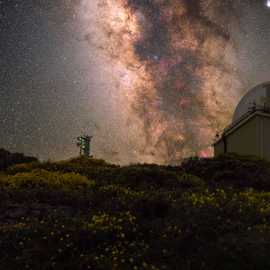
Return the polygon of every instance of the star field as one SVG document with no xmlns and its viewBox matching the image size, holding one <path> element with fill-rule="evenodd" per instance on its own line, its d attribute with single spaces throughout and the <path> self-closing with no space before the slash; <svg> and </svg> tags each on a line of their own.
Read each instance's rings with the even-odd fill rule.
<svg viewBox="0 0 270 270">
<path fill-rule="evenodd" d="M 168 5 L 166 14 L 160 14 L 166 8 L 143 1 L 127 1 L 129 6 L 123 4 L 122 0 L 116 1 L 118 6 L 110 5 L 114 0 L 105 1 L 91 0 L 47 0 L 1 0 L 0 8 L 0 146 L 12 151 L 17 151 L 36 156 L 42 159 L 58 159 L 67 158 L 79 154 L 74 141 L 82 133 L 94 134 L 93 145 L 94 155 L 116 162 L 173 162 L 186 153 L 207 153 L 213 135 L 217 127 L 223 128 L 233 111 L 219 110 L 225 115 L 215 120 L 217 112 L 213 106 L 228 107 L 232 99 L 235 105 L 249 88 L 261 82 L 270 80 L 270 11 L 267 7 L 267 1 L 252 1 L 246 0 L 224 1 L 224 8 L 233 6 L 235 14 L 225 18 L 207 13 L 216 24 L 215 18 L 219 17 L 215 30 L 224 28 L 227 32 L 217 36 L 203 16 L 197 14 L 195 8 L 204 10 L 204 3 L 201 8 L 195 4 L 188 4 L 183 0 L 180 6 L 188 5 L 191 10 L 185 11 L 192 19 L 184 21 L 186 29 L 181 30 L 181 40 L 173 27 L 184 11 L 180 9 L 178 13 Z M 222 78 L 224 74 L 220 70 L 230 69 L 230 74 L 220 86 L 207 65 L 207 74 L 212 74 L 207 80 L 204 74 L 205 57 L 204 52 L 197 53 L 201 48 L 195 48 L 199 39 L 195 39 L 200 33 L 213 35 L 204 43 L 220 51 L 220 39 L 225 52 L 223 68 L 214 72 Z M 200 117 L 203 113 L 202 107 L 208 110 L 204 117 L 219 123 L 211 125 Z M 218 87 L 210 93 L 206 92 L 207 83 L 202 83 L 204 79 L 212 84 L 208 88 Z M 195 27 L 203 23 L 206 28 L 193 33 Z M 212 12 L 221 12 L 223 7 L 213 5 Z M 214 94 L 218 97 L 216 105 L 210 103 Z M 174 84 L 181 93 L 173 91 L 169 82 Z M 152 27 L 155 23 L 160 25 L 158 31 Z M 175 80 L 183 76 L 184 83 Z M 221 57 L 213 52 L 213 59 Z M 169 16 L 176 16 L 174 20 L 169 20 Z M 140 92 L 144 86 L 147 93 Z M 181 109 L 176 108 L 176 100 Z M 128 21 L 133 15 L 134 21 Z M 172 6 L 177 2 L 171 0 Z M 111 19 L 108 14 L 113 14 Z M 171 56 L 173 49 L 175 54 Z"/>
</svg>

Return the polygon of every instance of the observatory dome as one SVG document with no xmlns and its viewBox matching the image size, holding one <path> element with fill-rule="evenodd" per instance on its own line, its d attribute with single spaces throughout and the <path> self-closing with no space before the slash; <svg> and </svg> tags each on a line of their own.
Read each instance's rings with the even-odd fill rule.
<svg viewBox="0 0 270 270">
<path fill-rule="evenodd" d="M 266 82 L 266 83 L 261 84 L 253 88 L 242 98 L 237 107 L 234 113 L 233 120 L 233 122 L 235 122 L 241 118 L 244 115 L 250 111 L 252 107 L 261 108 L 263 108 L 262 109 L 266 107 L 270 108 L 270 82 Z"/>
</svg>

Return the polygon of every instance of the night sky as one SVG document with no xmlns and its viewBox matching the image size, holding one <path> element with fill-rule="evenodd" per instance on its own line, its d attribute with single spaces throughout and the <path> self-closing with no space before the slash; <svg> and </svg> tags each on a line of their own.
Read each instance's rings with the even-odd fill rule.
<svg viewBox="0 0 270 270">
<path fill-rule="evenodd" d="M 252 87 L 259 83 L 270 80 L 270 11 L 265 0 L 229 0 L 225 1 L 209 0 L 73 0 L 0 0 L 0 147 L 33 155 L 41 159 L 65 159 L 79 154 L 75 144 L 77 135 L 85 133 L 93 135 L 93 154 L 97 157 L 120 163 L 141 162 L 176 163 L 184 157 L 192 155 L 208 156 L 212 154 L 210 146 L 217 131 L 222 129 L 230 122 L 233 111 L 240 98 Z"/>
</svg>

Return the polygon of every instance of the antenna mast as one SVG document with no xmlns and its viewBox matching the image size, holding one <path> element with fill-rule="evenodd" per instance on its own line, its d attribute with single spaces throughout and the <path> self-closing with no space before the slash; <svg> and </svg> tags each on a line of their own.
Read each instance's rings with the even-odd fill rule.
<svg viewBox="0 0 270 270">
<path fill-rule="evenodd" d="M 84 135 L 82 136 L 77 137 L 77 145 L 80 149 L 80 156 L 89 157 L 91 156 L 91 141 L 93 137 L 93 136 Z"/>
</svg>

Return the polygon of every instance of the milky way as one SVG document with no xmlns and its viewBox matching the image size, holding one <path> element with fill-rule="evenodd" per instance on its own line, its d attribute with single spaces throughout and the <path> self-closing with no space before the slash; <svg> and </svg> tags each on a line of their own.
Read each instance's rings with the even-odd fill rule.
<svg viewBox="0 0 270 270">
<path fill-rule="evenodd" d="M 236 49 L 230 33 L 231 28 L 238 27 L 236 8 L 232 1 L 224 1 L 218 5 L 215 1 L 182 1 L 172 0 L 168 1 L 110 0 L 98 2 L 97 17 L 90 16 L 93 4 L 88 1 L 84 1 L 81 6 L 83 15 L 85 19 L 85 39 L 92 46 L 96 46 L 103 54 L 107 54 L 109 63 L 113 66 L 118 87 L 117 94 L 126 95 L 125 103 L 128 108 L 126 117 L 127 129 L 132 129 L 136 134 L 131 142 L 136 146 L 137 159 L 149 162 L 174 163 L 187 156 L 194 155 L 208 156 L 212 154 L 211 146 L 216 132 L 227 124 L 231 116 L 233 107 L 239 99 L 242 87 L 236 60 Z"/>
<path fill-rule="evenodd" d="M 229 123 L 236 104 L 249 88 L 269 79 L 269 69 L 270 15 L 265 1 L 239 0 L 235 1 L 193 0 L 71 0 L 26 1 L 10 0 L 0 2 L 0 63 L 2 69 L 0 75 L 0 147 L 35 155 L 43 159 L 51 158 L 58 159 L 67 158 L 78 154 L 75 143 L 75 138 L 82 133 L 93 135 L 93 154 L 97 157 L 120 163 L 140 162 L 177 163 L 187 156 L 212 156 L 212 147 L 216 132 L 221 130 Z"/>
</svg>

